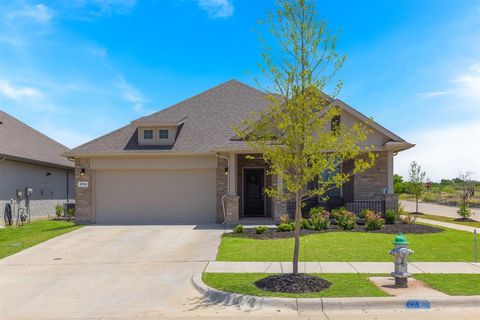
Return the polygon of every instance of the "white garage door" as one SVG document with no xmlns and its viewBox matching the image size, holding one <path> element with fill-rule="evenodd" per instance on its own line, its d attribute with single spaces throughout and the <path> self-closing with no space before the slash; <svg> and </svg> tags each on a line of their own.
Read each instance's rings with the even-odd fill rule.
<svg viewBox="0 0 480 320">
<path fill-rule="evenodd" d="M 95 179 L 96 191 L 96 223 L 159 224 L 179 224 L 208 223 L 215 222 L 216 179 L 215 170 L 209 169 L 194 169 L 190 170 L 157 170 L 139 171 L 131 170 L 97 171 Z"/>
</svg>

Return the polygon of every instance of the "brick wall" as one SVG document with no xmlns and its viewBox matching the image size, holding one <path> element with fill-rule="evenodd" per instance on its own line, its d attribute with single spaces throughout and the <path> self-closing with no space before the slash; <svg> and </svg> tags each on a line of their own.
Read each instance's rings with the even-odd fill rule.
<svg viewBox="0 0 480 320">
<path fill-rule="evenodd" d="M 76 219 L 76 223 L 79 224 L 91 223 L 93 219 L 92 196 L 92 171 L 90 168 L 90 159 L 75 159 L 75 177 L 76 213 L 75 211 Z M 88 188 L 78 188 L 78 181 L 88 181 Z M 81 175 L 81 168 L 85 169 L 85 174 Z"/>
<path fill-rule="evenodd" d="M 384 189 L 387 188 L 388 182 L 388 170 L 387 172 L 388 161 L 387 152 L 375 152 L 378 156 L 375 163 L 374 167 L 371 168 L 362 173 L 358 174 L 354 177 L 354 201 L 381 201 L 385 200 Z"/>
</svg>

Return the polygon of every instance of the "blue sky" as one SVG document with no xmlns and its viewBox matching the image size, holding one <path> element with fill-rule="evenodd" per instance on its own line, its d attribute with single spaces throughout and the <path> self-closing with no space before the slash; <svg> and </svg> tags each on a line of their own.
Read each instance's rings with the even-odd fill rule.
<svg viewBox="0 0 480 320">
<path fill-rule="evenodd" d="M 274 1 L 226 0 L 92 0 L 49 1 L 12 0 L 0 2 L 0 108 L 69 147 L 73 147 L 122 126 L 139 117 L 154 112 L 232 78 L 251 84 L 258 78 L 259 44 L 255 33 L 256 21 L 265 17 L 267 11 L 274 8 Z M 321 17 L 326 19 L 331 29 L 339 32 L 338 51 L 347 55 L 347 60 L 338 77 L 345 82 L 340 98 L 417 146 L 412 150 L 400 153 L 396 158 L 396 172 L 406 176 L 409 161 L 418 160 L 432 180 L 455 176 L 461 171 L 472 171 L 480 179 L 480 1 L 404 0 L 352 1 L 317 1 Z"/>
</svg>

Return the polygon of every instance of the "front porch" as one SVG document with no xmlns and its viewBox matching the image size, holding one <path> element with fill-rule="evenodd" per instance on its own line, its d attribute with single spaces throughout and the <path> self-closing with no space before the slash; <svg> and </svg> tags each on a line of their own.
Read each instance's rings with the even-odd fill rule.
<svg viewBox="0 0 480 320">
<path fill-rule="evenodd" d="M 217 154 L 217 222 L 249 224 L 260 223 L 264 224 L 279 223 L 281 216 L 285 214 L 294 217 L 295 201 L 285 201 L 268 197 L 263 189 L 273 187 L 283 192 L 282 181 L 275 175 L 270 175 L 268 165 L 259 154 L 229 153 Z M 389 209 L 398 210 L 398 198 L 393 192 L 393 154 L 389 152 L 378 152 L 377 162 L 373 168 L 355 176 L 346 184 L 331 195 L 341 199 L 342 205 L 357 214 L 362 210 L 367 208 L 383 214 Z M 328 207 L 329 203 L 321 202 L 317 200 L 308 200 L 302 212 L 308 212 L 312 207 L 319 206 Z M 352 170 L 352 162 L 346 162 L 340 167 L 341 171 Z"/>
</svg>

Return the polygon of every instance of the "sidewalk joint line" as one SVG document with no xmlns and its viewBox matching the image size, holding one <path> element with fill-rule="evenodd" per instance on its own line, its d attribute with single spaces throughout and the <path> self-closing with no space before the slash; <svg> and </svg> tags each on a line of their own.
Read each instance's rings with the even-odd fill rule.
<svg viewBox="0 0 480 320">
<path fill-rule="evenodd" d="M 360 273 L 352 264 L 351 262 L 347 262 L 349 266 L 350 265 L 356 273 Z"/>
</svg>

